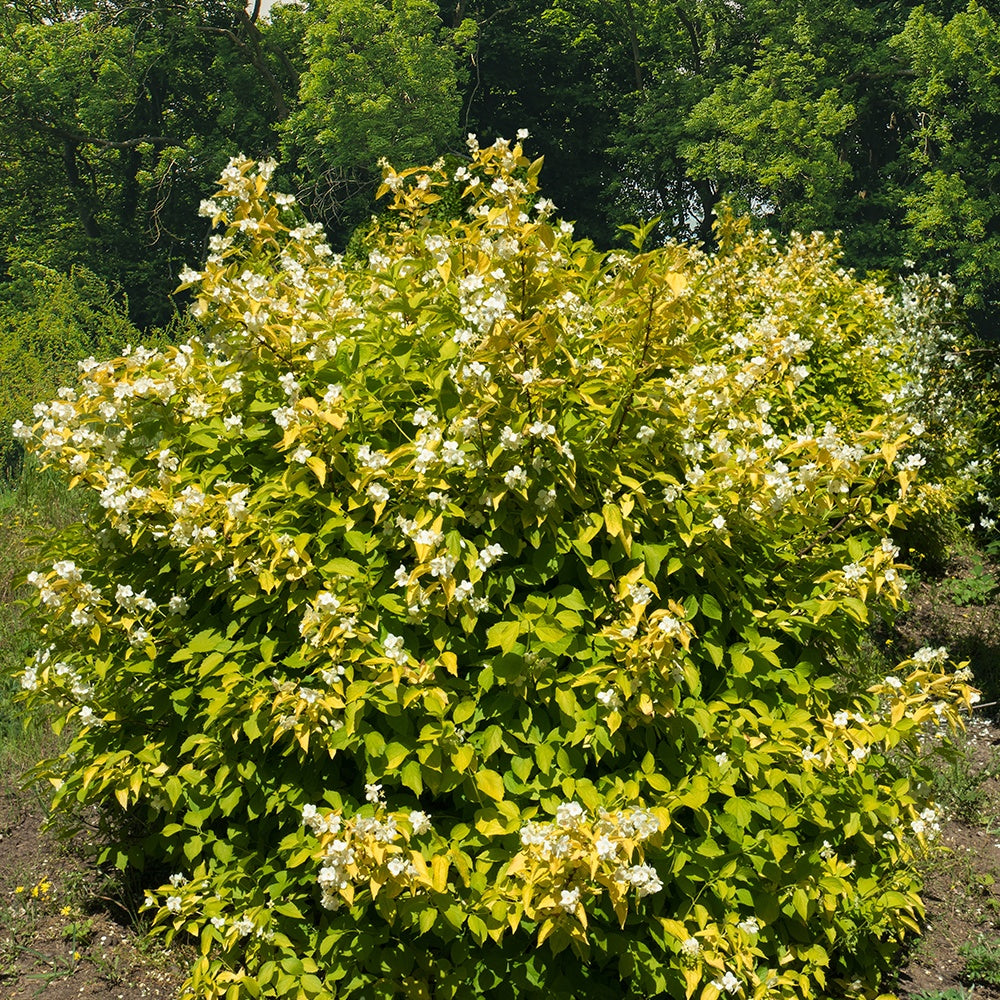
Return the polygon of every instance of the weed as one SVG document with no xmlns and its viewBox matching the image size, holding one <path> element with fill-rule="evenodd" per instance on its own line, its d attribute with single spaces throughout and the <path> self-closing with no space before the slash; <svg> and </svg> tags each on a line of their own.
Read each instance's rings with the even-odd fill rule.
<svg viewBox="0 0 1000 1000">
<path fill-rule="evenodd" d="M 26 594 L 22 583 L 23 575 L 31 568 L 32 552 L 31 538 L 43 536 L 80 518 L 81 510 L 78 500 L 53 475 L 28 462 L 23 469 L 17 482 L 0 490 L 0 774 L 19 773 L 45 755 L 45 744 L 50 740 L 43 719 L 27 726 L 14 699 L 19 688 L 15 677 L 36 646 L 36 640 L 21 603 Z"/>
<path fill-rule="evenodd" d="M 968 757 L 961 752 L 939 755 L 940 764 L 934 775 L 934 784 L 937 801 L 944 806 L 948 815 L 967 823 L 977 823 L 982 817 L 984 794 L 983 784 L 991 774 L 988 770 L 972 770 Z"/>
<path fill-rule="evenodd" d="M 984 562 L 979 551 L 973 551 L 970 556 L 970 565 L 962 575 L 949 578 L 942 584 L 942 589 L 954 604 L 961 607 L 985 605 L 994 597 L 1000 587 L 1000 583 Z"/>
<path fill-rule="evenodd" d="M 953 987 L 945 990 L 918 993 L 912 996 L 910 1000 L 973 1000 L 973 993 L 961 987 Z"/>
<path fill-rule="evenodd" d="M 959 953 L 966 959 L 962 976 L 973 983 L 1000 986 L 1000 940 L 990 940 L 980 936 L 976 942 L 967 944 L 961 947 Z"/>
</svg>

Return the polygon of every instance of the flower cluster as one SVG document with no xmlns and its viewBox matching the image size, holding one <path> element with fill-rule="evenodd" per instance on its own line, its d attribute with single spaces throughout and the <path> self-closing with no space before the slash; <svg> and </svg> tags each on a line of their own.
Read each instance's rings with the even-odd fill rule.
<svg viewBox="0 0 1000 1000">
<path fill-rule="evenodd" d="M 663 886 L 656 869 L 642 861 L 643 845 L 651 841 L 655 843 L 661 828 L 661 820 L 653 811 L 637 807 L 611 812 L 599 807 L 592 816 L 579 802 L 569 801 L 558 805 L 554 819 L 548 822 L 527 822 L 520 829 L 521 850 L 507 867 L 507 875 L 515 877 L 523 884 L 524 890 L 512 890 L 525 902 L 525 914 L 533 919 L 569 920 L 569 933 L 584 936 L 587 924 L 586 903 L 606 892 L 621 922 L 627 910 L 626 892 L 634 888 L 637 899 L 659 892 Z M 640 863 L 631 863 L 637 853 Z"/>
<path fill-rule="evenodd" d="M 367 889 L 374 898 L 381 891 L 394 895 L 406 888 L 415 893 L 429 885 L 427 865 L 420 852 L 408 850 L 406 845 L 412 838 L 432 831 L 429 817 L 419 809 L 397 814 L 387 811 L 382 785 L 370 782 L 366 787 L 366 800 L 376 808 L 373 815 L 359 813 L 346 820 L 340 812 L 322 811 L 310 803 L 301 808 L 302 822 L 320 842 L 318 855 L 321 866 L 317 878 L 321 891 L 321 905 L 328 910 L 336 910 L 345 905 L 351 905 L 360 889 Z"/>
</svg>

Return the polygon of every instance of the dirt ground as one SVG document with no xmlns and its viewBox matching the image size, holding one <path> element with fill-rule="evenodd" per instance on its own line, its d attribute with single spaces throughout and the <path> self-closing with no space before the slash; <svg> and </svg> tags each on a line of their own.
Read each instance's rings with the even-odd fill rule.
<svg viewBox="0 0 1000 1000">
<path fill-rule="evenodd" d="M 20 790 L 10 776 L 0 775 L 0 1000 L 176 1000 L 187 956 L 150 944 L 136 924 L 134 906 L 124 898 L 117 884 L 87 864 L 83 852 L 70 850 L 39 831 L 44 811 L 37 795 Z M 1000 779 L 1000 725 L 982 716 L 971 723 L 966 744 L 967 765 L 957 773 L 968 787 L 974 821 L 952 818 L 943 827 L 940 842 L 946 850 L 936 851 L 925 872 L 926 927 L 914 946 L 895 989 L 902 1000 L 956 990 L 953 996 L 1000 1000 L 1000 987 L 979 983 L 974 986 L 962 975 L 967 961 L 959 949 L 980 939 L 1000 947 Z"/>
<path fill-rule="evenodd" d="M 0 775 L 0 1000 L 174 1000 L 184 977 L 178 956 L 146 941 L 116 883 L 87 864 L 82 852 L 71 850 L 40 831 L 44 808 L 36 795 L 22 791 L 6 776 Z"/>
<path fill-rule="evenodd" d="M 1000 948 L 1000 780 L 997 776 L 1000 759 L 1000 724 L 988 718 L 978 717 L 970 723 L 966 742 L 967 770 L 957 772 L 980 782 L 976 822 L 953 819 L 943 825 L 940 842 L 947 850 L 934 856 L 925 873 L 923 896 L 927 912 L 923 935 L 915 944 L 896 988 L 901 998 L 963 987 L 974 1000 L 1000 1000 L 1000 986 L 981 982 L 973 984 L 962 976 L 966 961 L 959 949 L 981 941 Z"/>
</svg>

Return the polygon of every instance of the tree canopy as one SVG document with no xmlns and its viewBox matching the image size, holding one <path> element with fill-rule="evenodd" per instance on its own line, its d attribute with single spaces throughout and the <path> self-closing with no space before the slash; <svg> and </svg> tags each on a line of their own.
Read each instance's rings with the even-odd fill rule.
<svg viewBox="0 0 1000 1000">
<path fill-rule="evenodd" d="M 193 211 L 212 178 L 235 153 L 279 159 L 279 175 L 341 249 L 374 210 L 380 157 L 411 164 L 449 154 L 461 159 L 470 130 L 488 141 L 526 127 L 547 163 L 548 190 L 563 214 L 602 247 L 624 241 L 618 227 L 639 217 L 661 217 L 655 236 L 712 244 L 712 220 L 723 198 L 778 234 L 817 229 L 840 233 L 848 263 L 870 271 L 945 270 L 954 275 L 964 305 L 987 332 L 1000 295 L 1000 213 L 998 184 L 1000 25 L 987 7 L 974 2 L 803 2 L 794 11 L 773 0 L 529 0 L 513 5 L 497 0 L 378 0 L 322 0 L 273 6 L 267 17 L 235 0 L 199 0 L 195 3 L 16 0 L 0 11 L 0 267 L 33 262 L 65 272 L 80 265 L 125 288 L 139 325 L 161 322 L 181 263 L 203 252 L 208 226 Z"/>
</svg>

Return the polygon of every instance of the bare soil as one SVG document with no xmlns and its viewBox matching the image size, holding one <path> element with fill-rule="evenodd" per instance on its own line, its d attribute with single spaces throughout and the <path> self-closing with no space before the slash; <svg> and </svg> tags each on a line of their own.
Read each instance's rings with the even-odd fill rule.
<svg viewBox="0 0 1000 1000">
<path fill-rule="evenodd" d="M 64 845 L 40 830 L 45 812 L 37 795 L 19 788 L 9 776 L 0 775 L 0 1000 L 174 1000 L 185 975 L 178 956 L 148 943 L 116 881 L 87 862 L 86 844 Z"/>
<path fill-rule="evenodd" d="M 1000 985 L 971 981 L 963 975 L 966 963 L 961 948 L 981 941 L 1000 947 L 1000 779 L 996 776 L 1000 759 L 1000 727 L 994 719 L 977 717 L 970 723 L 965 744 L 966 775 L 980 781 L 974 821 L 952 819 L 943 825 L 939 843 L 943 849 L 932 854 L 925 867 L 923 897 L 927 911 L 922 936 L 914 945 L 899 978 L 898 993 L 904 1000 L 921 994 L 963 988 L 978 1000 L 1000 1000 Z"/>
</svg>

